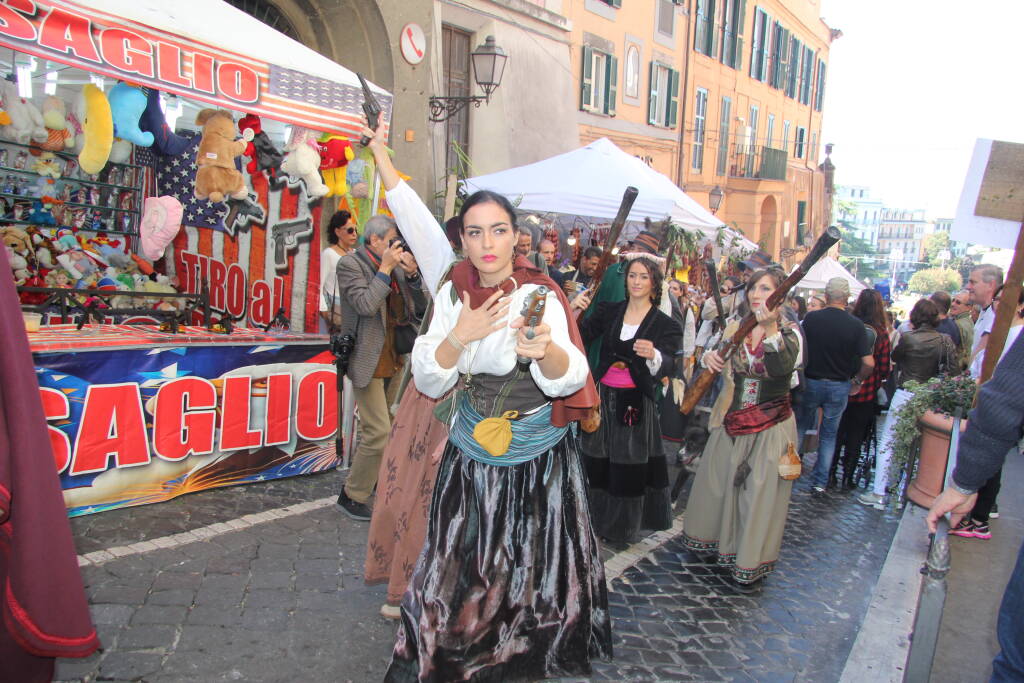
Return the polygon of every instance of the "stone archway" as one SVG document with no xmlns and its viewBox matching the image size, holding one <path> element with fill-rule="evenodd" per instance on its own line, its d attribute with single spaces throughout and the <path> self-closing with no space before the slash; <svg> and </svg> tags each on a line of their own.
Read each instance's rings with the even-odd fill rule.
<svg viewBox="0 0 1024 683">
<path fill-rule="evenodd" d="M 760 219 L 758 227 L 758 239 L 756 240 L 763 249 L 774 256 L 777 252 L 777 226 L 778 212 L 776 198 L 772 195 L 767 195 L 761 203 L 760 212 Z"/>
</svg>

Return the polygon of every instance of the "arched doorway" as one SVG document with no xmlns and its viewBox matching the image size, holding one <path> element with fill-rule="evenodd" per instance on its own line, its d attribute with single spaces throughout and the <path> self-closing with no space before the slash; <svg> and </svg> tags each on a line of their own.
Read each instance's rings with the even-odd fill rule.
<svg viewBox="0 0 1024 683">
<path fill-rule="evenodd" d="M 760 210 L 760 220 L 758 228 L 758 244 L 766 251 L 774 256 L 777 252 L 777 237 L 776 233 L 777 215 L 777 204 L 774 196 L 768 195 L 762 202 Z"/>
</svg>

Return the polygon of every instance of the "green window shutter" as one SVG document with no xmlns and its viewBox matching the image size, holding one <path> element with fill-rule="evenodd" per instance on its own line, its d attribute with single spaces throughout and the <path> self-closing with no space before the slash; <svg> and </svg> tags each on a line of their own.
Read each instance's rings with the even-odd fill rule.
<svg viewBox="0 0 1024 683">
<path fill-rule="evenodd" d="M 719 54 L 719 40 L 721 29 L 721 25 L 719 21 L 719 9 L 714 0 L 709 1 L 709 18 L 708 25 L 710 32 L 710 38 L 708 42 L 709 48 L 708 55 L 714 58 Z"/>
<path fill-rule="evenodd" d="M 678 119 L 680 74 L 677 70 L 669 69 L 668 74 L 668 92 L 666 114 L 666 125 L 671 128 L 676 127 Z"/>
<path fill-rule="evenodd" d="M 618 59 L 609 55 L 607 58 L 607 75 L 606 100 L 604 103 L 604 113 L 614 117 L 616 113 L 617 90 L 618 70 Z"/>
<path fill-rule="evenodd" d="M 582 53 L 582 66 L 580 110 L 590 110 L 592 106 L 593 80 L 593 49 L 587 46 L 583 46 Z"/>
<path fill-rule="evenodd" d="M 764 23 L 763 44 L 761 47 L 763 58 L 760 65 L 760 70 L 758 80 L 765 83 L 769 77 L 769 66 L 770 46 L 772 38 L 772 28 L 771 17 L 761 9 L 763 16 Z"/>
<path fill-rule="evenodd" d="M 745 31 L 745 21 L 747 6 L 747 0 L 737 0 L 737 16 L 735 32 L 735 42 L 733 54 L 732 67 L 738 70 L 742 70 L 743 62 L 743 46 L 744 42 L 743 35 Z"/>
<path fill-rule="evenodd" d="M 621 0 L 611 0 L 611 6 L 615 8 L 621 8 Z"/>
<path fill-rule="evenodd" d="M 657 117 L 657 101 L 658 97 L 657 86 L 657 68 L 655 62 L 651 61 L 649 65 L 649 102 L 648 123 L 655 126 L 659 123 Z"/>
</svg>

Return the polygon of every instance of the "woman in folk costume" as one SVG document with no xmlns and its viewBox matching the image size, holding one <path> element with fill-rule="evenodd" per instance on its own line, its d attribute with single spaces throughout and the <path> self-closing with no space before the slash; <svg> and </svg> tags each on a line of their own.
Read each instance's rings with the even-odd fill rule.
<svg viewBox="0 0 1024 683">
<path fill-rule="evenodd" d="M 599 429 L 583 438 L 585 458 L 591 493 L 594 526 L 599 536 L 618 543 L 631 542 L 644 529 L 662 530 L 671 527 L 672 516 L 667 465 L 661 439 L 659 406 L 661 379 L 670 375 L 675 366 L 676 354 L 682 344 L 683 333 L 678 323 L 658 308 L 663 294 L 662 258 L 655 255 L 661 241 L 650 225 L 634 241 L 644 249 L 627 255 L 623 300 L 613 303 L 608 300 L 597 302 L 595 311 L 579 324 L 585 343 L 600 339 L 600 347 L 592 375 L 600 381 L 601 419 Z"/>
<path fill-rule="evenodd" d="M 730 568 L 736 587 L 745 592 L 754 590 L 753 585 L 772 571 L 779 554 L 793 481 L 781 478 L 780 461 L 796 444 L 796 430 L 790 402 L 790 387 L 801 353 L 800 336 L 795 326 L 781 318 L 779 309 L 767 310 L 764 304 L 786 276 L 780 269 L 762 269 L 753 274 L 746 285 L 746 297 L 758 323 L 730 359 L 724 361 L 715 349 L 703 353 L 702 364 L 713 371 L 721 371 L 724 385 L 711 413 L 710 434 L 693 486 L 684 517 L 683 544 L 702 557 Z M 733 315 L 726 325 L 725 336 L 735 333 L 741 318 Z"/>
<path fill-rule="evenodd" d="M 454 388 L 450 434 L 442 455 L 431 504 L 424 546 L 401 606 L 401 623 L 386 681 L 499 681 L 588 674 L 592 657 L 611 657 L 610 615 L 599 547 L 590 523 L 586 486 L 574 424 L 598 401 L 578 333 L 561 290 L 526 259 L 513 256 L 518 236 L 513 206 L 502 196 L 482 191 L 467 198 L 461 211 L 464 260 L 451 268 L 450 281 L 438 288 L 429 332 L 418 338 L 411 359 L 417 389 L 436 398 Z M 444 238 L 441 229 L 404 183 L 390 183 L 382 167 L 390 207 L 415 254 Z M 523 305 L 543 285 L 544 321 L 525 330 L 519 313 Z M 426 263 L 427 282 L 446 265 L 437 258 Z M 407 229 L 399 213 L 416 224 Z M 383 146 L 381 132 L 370 145 Z"/>
</svg>

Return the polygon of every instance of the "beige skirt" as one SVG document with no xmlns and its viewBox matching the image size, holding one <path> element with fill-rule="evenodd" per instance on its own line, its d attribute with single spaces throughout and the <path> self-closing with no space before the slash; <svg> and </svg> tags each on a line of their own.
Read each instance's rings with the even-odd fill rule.
<svg viewBox="0 0 1024 683">
<path fill-rule="evenodd" d="M 778 473 L 779 458 L 786 452 L 788 444 L 796 440 L 795 421 L 792 417 L 759 433 L 730 437 L 722 426 L 712 430 L 697 472 L 684 517 L 683 544 L 697 553 L 716 553 L 719 565 L 730 567 L 734 578 L 740 583 L 753 583 L 772 571 L 779 554 L 793 482 L 782 479 Z M 744 485 L 738 488 L 733 485 L 735 471 L 748 454 L 751 471 Z"/>
</svg>

